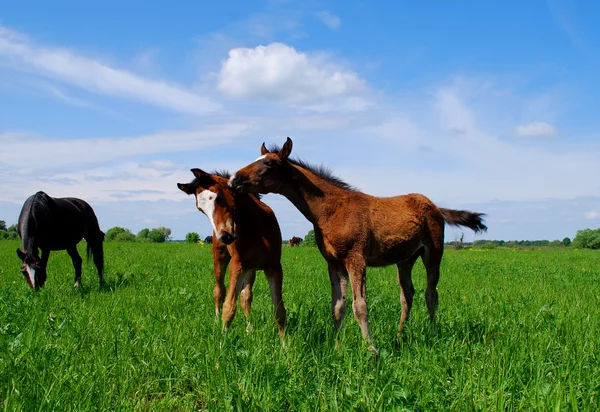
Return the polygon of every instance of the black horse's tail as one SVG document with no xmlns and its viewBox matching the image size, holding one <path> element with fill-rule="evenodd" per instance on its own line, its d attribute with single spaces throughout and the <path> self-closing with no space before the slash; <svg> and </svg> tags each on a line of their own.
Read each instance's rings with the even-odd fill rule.
<svg viewBox="0 0 600 412">
<path fill-rule="evenodd" d="M 442 214 L 444 219 L 449 225 L 460 226 L 465 226 L 471 229 L 476 233 L 480 232 L 487 231 L 487 226 L 484 224 L 482 219 L 485 214 L 460 210 L 454 210 L 450 209 L 440 208 Z"/>
<path fill-rule="evenodd" d="M 87 257 L 88 261 L 92 256 L 95 265 L 101 277 L 104 269 L 104 261 L 103 242 L 105 238 L 105 233 L 100 230 L 99 224 L 96 216 L 91 206 L 87 205 L 89 216 L 88 214 L 89 220 L 88 224 L 90 229 L 91 234 L 86 238 L 87 244 Z"/>
</svg>

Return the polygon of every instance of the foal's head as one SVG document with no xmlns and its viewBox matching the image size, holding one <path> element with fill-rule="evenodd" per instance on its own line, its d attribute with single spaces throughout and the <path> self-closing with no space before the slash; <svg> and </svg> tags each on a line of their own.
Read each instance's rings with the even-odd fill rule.
<svg viewBox="0 0 600 412">
<path fill-rule="evenodd" d="M 191 170 L 196 178 L 189 184 L 177 183 L 178 188 L 189 195 L 195 195 L 197 208 L 208 217 L 216 234 L 218 239 L 225 244 L 232 244 L 236 238 L 234 227 L 233 217 L 235 209 L 234 195 L 231 190 L 227 185 L 227 179 L 217 175 L 210 174 L 196 168 Z"/>
<path fill-rule="evenodd" d="M 22 261 L 21 271 L 29 285 L 33 288 L 38 289 L 44 286 L 47 277 L 46 268 L 42 265 L 39 257 L 26 254 L 19 249 L 16 250 L 18 256 Z"/>
<path fill-rule="evenodd" d="M 256 193 L 278 193 L 283 183 L 286 169 L 289 165 L 287 161 L 292 149 L 292 140 L 288 137 L 282 148 L 276 152 L 270 152 L 263 143 L 261 149 L 261 155 L 256 161 L 241 169 L 231 176 L 228 183 L 230 187 L 238 191 Z"/>
</svg>

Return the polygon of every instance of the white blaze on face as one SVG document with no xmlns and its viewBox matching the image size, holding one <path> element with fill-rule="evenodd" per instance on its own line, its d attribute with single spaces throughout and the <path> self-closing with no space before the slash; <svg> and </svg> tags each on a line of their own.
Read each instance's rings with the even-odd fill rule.
<svg viewBox="0 0 600 412">
<path fill-rule="evenodd" d="M 228 182 L 228 186 L 231 187 L 232 187 L 232 182 L 235 178 L 236 176 L 235 172 L 229 179 Z"/>
<path fill-rule="evenodd" d="M 263 159 L 266 158 L 267 155 L 265 155 L 267 154 L 263 155 L 256 159 L 255 162 Z"/>
<path fill-rule="evenodd" d="M 218 232 L 214 220 L 213 216 L 215 208 L 215 202 L 217 194 L 209 190 L 205 190 L 196 194 L 197 208 L 203 211 L 209 219 L 213 228 L 216 234 Z"/>
<path fill-rule="evenodd" d="M 35 283 L 35 270 L 31 265 L 27 265 L 26 267 L 26 271 L 30 281 L 31 285 L 35 288 L 36 284 Z"/>
</svg>

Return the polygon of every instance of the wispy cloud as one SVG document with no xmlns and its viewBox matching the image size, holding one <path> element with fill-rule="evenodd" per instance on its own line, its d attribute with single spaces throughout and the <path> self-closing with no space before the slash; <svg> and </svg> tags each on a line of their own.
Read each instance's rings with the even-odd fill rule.
<svg viewBox="0 0 600 412">
<path fill-rule="evenodd" d="M 517 136 L 524 137 L 550 137 L 558 135 L 558 129 L 554 126 L 550 124 L 543 122 L 531 122 L 531 123 L 520 125 L 516 127 L 514 132 Z"/>
<path fill-rule="evenodd" d="M 326 10 L 322 10 L 318 12 L 317 11 L 316 15 L 318 19 L 322 21 L 325 25 L 332 29 L 337 29 L 342 26 L 341 25 L 341 19 L 337 16 Z"/>
<path fill-rule="evenodd" d="M 597 218 L 598 216 L 598 212 L 593 210 L 591 211 L 587 211 L 589 212 L 584 213 L 584 216 L 588 219 L 592 220 Z"/>
<path fill-rule="evenodd" d="M 0 168 L 26 169 L 31 171 L 64 169 L 69 167 L 110 162 L 142 155 L 176 153 L 186 152 L 204 148 L 230 144 L 233 139 L 249 131 L 251 126 L 240 123 L 233 123 L 216 126 L 207 126 L 194 130 L 163 131 L 152 134 L 128 137 L 85 138 L 77 139 L 53 139 L 20 133 L 4 134 L 0 136 L 2 141 L 0 148 Z M 164 168 L 167 164 L 157 165 Z"/>
<path fill-rule="evenodd" d="M 220 105 L 210 98 L 188 91 L 177 85 L 170 84 L 164 81 L 146 78 L 124 70 L 112 67 L 100 61 L 78 55 L 64 48 L 48 47 L 37 44 L 25 36 L 6 27 L 0 26 L 0 63 L 13 69 L 47 77 L 78 87 L 90 92 L 135 100 L 182 113 L 200 115 L 208 114 L 220 109 Z"/>
</svg>

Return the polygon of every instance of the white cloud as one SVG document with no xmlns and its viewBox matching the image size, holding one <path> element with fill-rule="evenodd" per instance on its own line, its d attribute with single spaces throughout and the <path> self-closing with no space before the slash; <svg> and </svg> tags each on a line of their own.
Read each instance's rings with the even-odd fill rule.
<svg viewBox="0 0 600 412">
<path fill-rule="evenodd" d="M 222 64 L 221 70 L 218 76 L 218 89 L 233 98 L 244 99 L 257 99 L 269 101 L 281 101 L 294 104 L 323 103 L 323 100 L 336 97 L 359 95 L 365 93 L 367 89 L 364 83 L 356 73 L 342 69 L 333 64 L 329 63 L 322 57 L 311 57 L 287 45 L 279 43 L 272 43 L 266 46 L 258 46 L 254 48 L 236 48 L 229 51 L 229 56 Z"/>
<path fill-rule="evenodd" d="M 68 50 L 61 48 L 43 46 L 36 44 L 21 34 L 0 25 L 0 63 L 17 70 L 28 72 L 57 80 L 95 93 L 126 98 L 143 102 L 178 112 L 190 114 L 207 114 L 220 109 L 220 105 L 209 98 L 188 91 L 176 85 L 169 84 L 163 81 L 146 78 L 124 70 L 114 68 L 99 61 L 85 57 L 79 56 Z"/>
<path fill-rule="evenodd" d="M 594 211 L 589 211 L 585 213 L 584 212 L 584 216 L 588 219 L 593 220 L 591 219 L 596 219 L 598 216 L 598 212 Z"/>
<path fill-rule="evenodd" d="M 316 13 L 317 18 L 322 21 L 325 25 L 332 29 L 338 29 L 341 25 L 341 19 L 337 16 L 333 15 L 333 14 L 326 10 L 323 10 Z"/>
<path fill-rule="evenodd" d="M 549 137 L 558 135 L 558 131 L 556 127 L 550 124 L 543 122 L 531 122 L 531 123 L 520 125 L 515 128 L 515 135 L 522 137 Z"/>
</svg>

